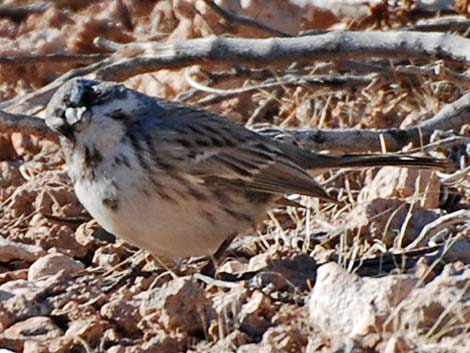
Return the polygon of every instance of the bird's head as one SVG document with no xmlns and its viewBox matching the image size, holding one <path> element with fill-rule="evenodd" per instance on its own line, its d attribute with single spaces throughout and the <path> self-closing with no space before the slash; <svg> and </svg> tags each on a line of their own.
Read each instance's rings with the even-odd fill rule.
<svg viewBox="0 0 470 353">
<path fill-rule="evenodd" d="M 78 78 L 70 80 L 57 90 L 48 105 L 46 112 L 46 124 L 52 129 L 68 140 L 74 141 L 81 132 L 85 134 L 94 134 L 103 133 L 131 123 L 137 117 L 140 107 L 145 105 L 147 97 L 122 85 L 110 82 L 102 82 Z"/>
</svg>

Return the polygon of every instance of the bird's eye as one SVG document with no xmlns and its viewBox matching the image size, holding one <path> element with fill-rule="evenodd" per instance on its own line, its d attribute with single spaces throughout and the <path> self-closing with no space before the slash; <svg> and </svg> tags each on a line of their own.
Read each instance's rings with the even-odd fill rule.
<svg viewBox="0 0 470 353">
<path fill-rule="evenodd" d="M 80 84 L 74 87 L 71 92 L 69 100 L 72 107 L 89 107 L 100 104 L 102 101 L 104 96 L 102 92 L 95 86 L 87 82 L 80 82 Z"/>
<path fill-rule="evenodd" d="M 100 91 L 99 91 L 94 87 L 87 87 L 83 92 L 81 99 L 81 106 L 88 107 L 99 104 L 102 97 L 102 95 Z"/>
</svg>

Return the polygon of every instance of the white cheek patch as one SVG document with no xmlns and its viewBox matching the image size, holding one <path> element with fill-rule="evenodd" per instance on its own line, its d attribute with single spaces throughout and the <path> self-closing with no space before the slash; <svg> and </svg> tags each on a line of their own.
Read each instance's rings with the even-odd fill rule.
<svg viewBox="0 0 470 353">
<path fill-rule="evenodd" d="M 73 126 L 80 122 L 82 122 L 84 117 L 84 113 L 86 112 L 87 108 L 85 107 L 79 107 L 73 108 L 75 107 L 70 107 L 65 110 L 65 115 L 67 123 L 71 126 Z"/>
</svg>

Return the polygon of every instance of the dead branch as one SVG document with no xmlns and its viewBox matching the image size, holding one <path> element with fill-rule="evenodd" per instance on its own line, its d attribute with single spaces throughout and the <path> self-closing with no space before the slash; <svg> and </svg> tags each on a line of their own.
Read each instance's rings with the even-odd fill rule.
<svg viewBox="0 0 470 353">
<path fill-rule="evenodd" d="M 416 126 L 405 129 L 394 128 L 390 129 L 372 129 L 368 130 L 350 129 L 311 129 L 307 130 L 291 129 L 284 129 L 285 132 L 291 136 L 306 149 L 318 151 L 323 150 L 342 153 L 358 153 L 382 151 L 384 146 L 387 151 L 396 151 L 411 143 L 415 146 L 420 146 L 428 143 L 433 133 L 437 130 L 453 130 L 457 133 L 463 125 L 470 124 L 470 92 L 451 104 L 447 105 L 432 118 Z M 7 113 L 0 110 L 0 132 L 19 132 L 29 134 L 57 142 L 57 137 L 45 124 L 42 119 L 31 116 Z"/>
<path fill-rule="evenodd" d="M 362 58 L 379 57 L 387 58 L 400 57 L 414 58 L 419 57 L 431 58 L 432 57 L 461 62 L 470 62 L 470 39 L 442 33 L 402 32 L 359 32 L 336 31 L 320 35 L 290 38 L 250 39 L 211 37 L 168 43 L 133 43 L 114 46 L 118 51 L 112 56 L 99 62 L 82 68 L 71 70 L 56 80 L 35 92 L 0 103 L 0 109 L 7 109 L 11 112 L 30 112 L 40 105 L 44 106 L 58 87 L 69 79 L 78 76 L 85 76 L 102 80 L 121 81 L 132 76 L 165 68 L 174 68 L 197 64 L 217 63 L 234 64 L 244 63 L 259 64 L 273 64 L 300 61 L 310 61 L 320 59 L 329 59 L 336 60 L 348 57 Z"/>
<path fill-rule="evenodd" d="M 59 140 L 58 135 L 47 127 L 44 120 L 33 116 L 24 115 L 7 113 L 7 112 L 0 110 L 0 132 L 5 133 L 16 133 L 14 132 L 35 136 L 41 139 L 49 140 L 57 143 Z"/>
<path fill-rule="evenodd" d="M 442 65 L 442 62 L 438 62 L 430 65 L 419 66 L 411 65 L 404 65 L 398 66 L 393 69 L 394 72 L 399 74 L 410 75 L 410 74 L 427 76 L 436 77 L 457 83 L 461 83 L 470 82 L 470 73 L 459 73 L 448 69 Z"/>
<path fill-rule="evenodd" d="M 246 122 L 245 126 L 249 127 L 255 124 L 259 120 L 260 120 L 279 103 L 282 95 L 282 91 L 279 87 L 272 92 L 270 97 L 260 104 L 255 110 Z"/>
<path fill-rule="evenodd" d="M 46 3 L 38 3 L 36 4 L 29 4 L 21 6 L 11 7 L 0 7 L 0 18 L 9 18 L 14 21 L 19 22 L 31 14 L 44 12 L 50 5 Z"/>
<path fill-rule="evenodd" d="M 358 72 L 371 73 L 375 72 L 385 78 L 394 78 L 398 75 L 407 76 L 413 75 L 422 76 L 427 76 L 460 84 L 466 87 L 470 84 L 470 72 L 464 72 L 462 73 L 454 71 L 446 67 L 444 61 L 440 60 L 434 62 L 427 65 L 423 65 L 419 66 L 415 65 L 399 65 L 391 66 L 388 60 L 378 63 L 371 63 L 351 60 L 340 61 L 336 66 L 340 69 Z"/>
<path fill-rule="evenodd" d="M 352 267 L 356 270 L 354 271 L 362 276 L 376 276 L 385 271 L 390 271 L 397 268 L 397 264 L 401 264 L 402 268 L 412 268 L 420 258 L 427 255 L 428 257 L 443 247 L 439 246 L 427 246 L 419 249 L 406 250 L 398 253 L 387 251 L 371 258 L 363 258 L 353 261 Z M 336 256 L 334 258 L 336 261 Z"/>
<path fill-rule="evenodd" d="M 428 245 L 428 241 L 435 235 L 440 231 L 444 229 L 449 229 L 450 226 L 461 223 L 468 223 L 470 220 L 470 211 L 466 210 L 460 210 L 441 217 L 434 221 L 426 225 L 422 230 L 418 237 L 410 244 L 406 248 L 407 250 Z"/>
<path fill-rule="evenodd" d="M 411 56 L 415 57 L 428 56 L 443 57 L 452 60 L 470 62 L 470 40 L 462 37 L 437 33 L 403 32 L 338 32 L 316 36 L 295 38 L 247 39 L 220 38 L 216 37 L 190 40 L 166 44 L 156 43 L 147 44 L 137 43 L 126 45 L 111 57 L 85 67 L 71 70 L 50 84 L 32 93 L 1 103 L 0 109 L 6 109 L 10 112 L 31 112 L 39 106 L 45 106 L 56 89 L 69 79 L 78 76 L 114 80 L 120 80 L 136 74 L 154 70 L 165 67 L 177 67 L 196 63 L 219 62 L 273 63 L 300 60 L 354 56 L 364 57 L 377 56 L 382 57 Z M 466 94 L 457 101 L 441 110 L 434 118 L 412 128 L 406 129 L 362 130 L 351 129 L 339 130 L 292 130 L 291 134 L 308 148 L 316 150 L 347 151 L 351 152 L 380 151 L 384 147 L 389 150 L 397 150 L 410 143 L 419 146 L 423 143 L 427 143 L 435 129 L 457 129 L 470 122 L 470 94 Z M 131 53 L 139 56 L 130 58 L 122 57 L 122 53 Z"/>
<path fill-rule="evenodd" d="M 285 131 L 290 134 L 304 147 L 311 150 L 328 150 L 334 152 L 342 152 L 347 151 L 351 153 L 356 153 L 368 151 L 379 152 L 384 148 L 388 151 L 396 151 L 411 143 L 415 146 L 418 147 L 429 142 L 432 135 L 436 130 L 452 130 L 457 133 L 463 125 L 470 124 L 470 93 L 467 93 L 451 104 L 445 106 L 432 118 L 412 127 L 405 129 L 394 128 L 390 129 L 363 130 L 355 129 L 311 129 L 307 130 L 289 129 Z"/>
<path fill-rule="evenodd" d="M 404 31 L 384 32 L 363 32 L 333 31 L 322 35 L 288 38 L 251 39 L 215 37 L 194 39 L 168 43 L 153 42 L 149 43 L 132 43 L 125 45 L 124 49 L 116 53 L 113 63 L 97 70 L 96 75 L 97 79 L 122 81 L 132 76 L 164 68 L 176 68 L 196 64 L 220 63 L 229 64 L 249 63 L 254 64 L 275 64 L 298 61 L 304 62 L 315 60 L 380 57 L 385 58 L 435 58 L 466 63 L 470 62 L 470 39 L 454 35 L 443 33 L 409 32 Z M 132 53 L 133 57 L 125 57 L 128 53 Z"/>
<path fill-rule="evenodd" d="M 317 66 L 323 66 L 325 65 L 306 66 L 293 69 L 289 68 L 274 71 L 269 68 L 263 68 L 259 69 L 240 65 L 233 65 L 229 70 L 217 71 L 211 71 L 202 68 L 200 69 L 207 78 L 204 82 L 205 85 L 215 85 L 226 80 L 237 78 L 238 79 L 243 78 L 254 81 L 274 79 L 272 77 L 282 77 L 290 74 L 307 76 L 309 73 L 321 71 Z M 181 92 L 175 96 L 175 100 L 184 102 L 194 98 L 204 93 L 204 92 L 195 88 L 193 88 Z M 207 99 L 211 99 L 208 95 L 203 100 L 203 102 L 199 101 L 196 103 L 199 105 L 204 105 Z M 220 96 L 212 95 L 212 99 L 217 99 Z M 329 65 L 329 69 L 334 68 L 334 65 Z"/>
<path fill-rule="evenodd" d="M 236 23 L 247 26 L 262 30 L 267 33 L 273 35 L 281 37 L 291 37 L 291 35 L 260 22 L 253 18 L 252 17 L 235 14 L 226 10 L 218 5 L 212 0 L 204 0 L 207 5 L 212 9 L 220 16 L 224 18 L 227 22 Z"/>
<path fill-rule="evenodd" d="M 292 75 L 292 74 L 277 78 L 273 80 L 267 80 L 262 83 L 234 89 L 220 89 L 209 87 L 197 82 L 186 72 L 185 77 L 188 83 L 195 89 L 211 94 L 211 96 L 206 97 L 197 102 L 198 105 L 205 105 L 217 103 L 221 100 L 241 94 L 266 89 L 282 86 L 301 85 L 312 87 L 325 87 L 332 86 L 338 88 L 353 87 L 357 87 L 361 85 L 368 85 L 378 76 L 374 74 L 361 76 L 355 75 Z"/>
<path fill-rule="evenodd" d="M 315 73 L 316 76 L 322 72 L 332 72 L 330 71 L 336 67 L 331 63 L 322 63 L 317 65 L 308 65 L 302 66 L 292 65 L 293 67 L 282 68 L 278 70 L 274 70 L 269 67 L 264 68 L 260 68 L 238 65 L 232 65 L 231 69 L 220 71 L 211 71 L 210 68 L 202 68 L 198 69 L 208 78 L 206 84 L 215 85 L 226 80 L 243 78 L 247 80 L 254 81 L 272 80 L 277 78 L 291 75 L 308 77 Z"/>
<path fill-rule="evenodd" d="M 0 57 L 0 65 L 4 65 L 15 66 L 32 64 L 45 63 L 60 63 L 83 64 L 88 64 L 95 63 L 109 57 L 109 54 L 51 54 L 47 55 L 41 55 L 19 56 L 12 56 Z"/>
<path fill-rule="evenodd" d="M 454 0 L 417 0 L 416 2 L 416 6 L 415 11 L 418 12 L 431 12 L 433 13 L 439 11 L 454 11 Z"/>
<path fill-rule="evenodd" d="M 113 52 L 120 50 L 124 48 L 125 44 L 120 43 L 108 40 L 108 39 L 101 37 L 97 37 L 93 40 L 93 44 L 98 48 L 106 51 Z"/>
<path fill-rule="evenodd" d="M 430 151 L 434 150 L 438 148 L 450 149 L 456 146 L 470 145 L 470 137 L 454 135 L 449 137 L 436 141 L 431 142 L 421 147 L 421 146 L 410 150 L 410 152 L 420 152 Z M 448 185 L 452 182 L 449 176 L 445 183 Z"/>
<path fill-rule="evenodd" d="M 470 26 L 470 19 L 464 16 L 458 15 L 451 15 L 435 18 L 423 19 L 419 20 L 411 26 L 403 28 L 406 30 L 427 31 L 439 31 L 443 32 L 456 31 L 463 31 L 467 30 Z"/>
<path fill-rule="evenodd" d="M 89 75 L 99 68 L 110 63 L 112 59 L 108 58 L 85 67 L 82 67 L 70 70 L 49 84 L 39 89 L 27 94 L 22 95 L 0 103 L 0 109 L 7 110 L 12 113 L 33 114 L 37 111 L 46 106 L 52 96 L 59 87 L 71 78 Z"/>
</svg>

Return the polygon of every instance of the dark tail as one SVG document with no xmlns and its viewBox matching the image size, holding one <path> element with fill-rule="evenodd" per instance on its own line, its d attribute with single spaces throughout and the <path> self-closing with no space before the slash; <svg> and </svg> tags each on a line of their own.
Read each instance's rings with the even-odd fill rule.
<svg viewBox="0 0 470 353">
<path fill-rule="evenodd" d="M 455 169 L 455 165 L 447 159 L 438 159 L 430 157 L 423 157 L 406 155 L 392 154 L 371 154 L 332 156 L 321 154 L 315 154 L 311 153 L 308 157 L 303 154 L 296 162 L 305 169 L 310 169 L 321 170 L 326 169 L 355 168 L 389 166 L 410 167 L 426 169 L 435 169 L 444 170 Z"/>
</svg>

